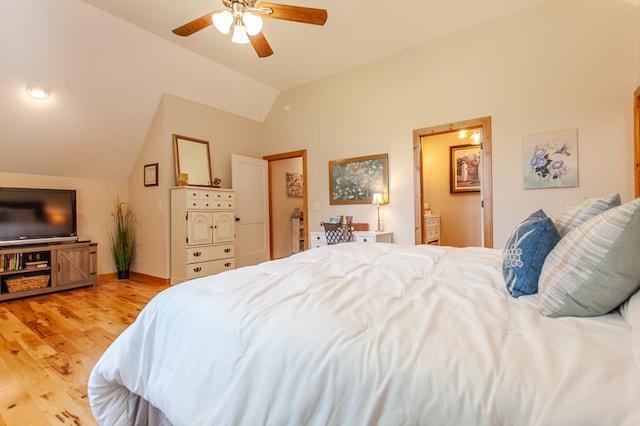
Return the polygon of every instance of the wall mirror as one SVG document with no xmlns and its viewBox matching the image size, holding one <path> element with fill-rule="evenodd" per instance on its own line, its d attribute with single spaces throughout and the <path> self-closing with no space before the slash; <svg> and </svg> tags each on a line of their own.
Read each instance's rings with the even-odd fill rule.
<svg viewBox="0 0 640 426">
<path fill-rule="evenodd" d="M 205 186 L 212 186 L 211 162 L 209 147 L 209 142 L 179 135 L 173 134 L 175 167 L 176 171 L 176 180 L 178 185 Z"/>
</svg>

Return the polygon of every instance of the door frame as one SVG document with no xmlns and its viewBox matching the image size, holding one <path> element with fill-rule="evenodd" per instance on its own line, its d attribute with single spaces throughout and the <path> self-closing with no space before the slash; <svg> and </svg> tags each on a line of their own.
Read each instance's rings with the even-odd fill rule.
<svg viewBox="0 0 640 426">
<path fill-rule="evenodd" d="M 635 198 L 640 197 L 640 87 L 637 88 L 634 94 L 634 171 L 635 193 Z"/>
<path fill-rule="evenodd" d="M 297 158 L 302 158 L 303 191 L 302 210 L 303 216 L 305 219 L 305 223 L 308 223 L 307 192 L 307 149 L 301 149 L 303 150 L 294 151 L 278 154 L 263 156 L 264 160 L 268 161 L 268 183 L 269 189 L 268 193 L 269 215 L 269 230 L 272 237 L 270 240 L 270 260 L 274 259 L 273 255 L 274 251 L 273 246 L 273 211 L 271 191 L 272 183 L 272 162 L 282 160 Z M 305 228 L 305 235 L 303 249 L 308 251 L 308 230 Z"/>
<path fill-rule="evenodd" d="M 492 171 L 491 116 L 473 119 L 413 130 L 414 176 L 414 204 L 415 238 L 415 244 L 424 244 L 423 221 L 422 208 L 424 204 L 423 192 L 422 147 L 422 138 L 471 128 L 481 128 L 483 139 L 481 144 L 482 160 L 481 196 L 483 228 L 483 246 L 493 248 L 493 209 L 492 186 Z"/>
</svg>

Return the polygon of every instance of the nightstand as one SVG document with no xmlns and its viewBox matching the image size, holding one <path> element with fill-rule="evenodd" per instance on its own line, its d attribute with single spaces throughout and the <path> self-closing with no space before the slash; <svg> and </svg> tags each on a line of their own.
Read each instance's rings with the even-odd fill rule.
<svg viewBox="0 0 640 426">
<path fill-rule="evenodd" d="M 424 214 L 424 225 L 426 240 L 426 244 L 436 245 L 440 245 L 440 215 L 432 215 Z"/>
</svg>

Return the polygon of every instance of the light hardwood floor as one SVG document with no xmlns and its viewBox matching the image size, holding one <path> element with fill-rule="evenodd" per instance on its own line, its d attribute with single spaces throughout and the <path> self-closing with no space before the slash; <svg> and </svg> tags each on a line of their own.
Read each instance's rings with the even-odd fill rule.
<svg viewBox="0 0 640 426">
<path fill-rule="evenodd" d="M 154 280 L 133 274 L 131 280 L 101 279 L 97 287 L 90 287 L 10 301 L 0 302 L 0 426 L 47 425 L 97 425 L 91 412 L 87 395 L 87 382 L 92 368 L 107 347 L 137 316 L 140 311 L 153 296 L 169 285 L 162 280 Z"/>
</svg>

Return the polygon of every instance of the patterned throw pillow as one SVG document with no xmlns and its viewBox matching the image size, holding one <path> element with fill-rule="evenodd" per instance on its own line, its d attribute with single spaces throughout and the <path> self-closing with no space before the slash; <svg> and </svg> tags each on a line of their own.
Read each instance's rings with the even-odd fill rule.
<svg viewBox="0 0 640 426">
<path fill-rule="evenodd" d="M 609 209 L 621 205 L 620 195 L 616 193 L 607 195 L 601 198 L 587 199 L 572 204 L 565 207 L 553 217 L 553 221 L 557 229 L 561 236 L 565 235 L 575 227 L 595 216 Z"/>
<path fill-rule="evenodd" d="M 592 316 L 605 314 L 616 308 L 640 287 L 640 262 L 638 255 L 640 244 L 640 198 L 606 211 L 578 226 L 567 234 L 549 254 L 543 266 L 539 282 L 539 309 L 542 314 L 553 317 L 566 316 Z"/>
<path fill-rule="evenodd" d="M 555 246 L 561 238 L 552 221 L 542 210 L 538 210 L 518 225 L 510 236 L 503 251 L 503 274 L 507 288 L 514 298 L 523 295 L 535 294 L 538 290 L 538 279 L 546 257 Z"/>
</svg>

